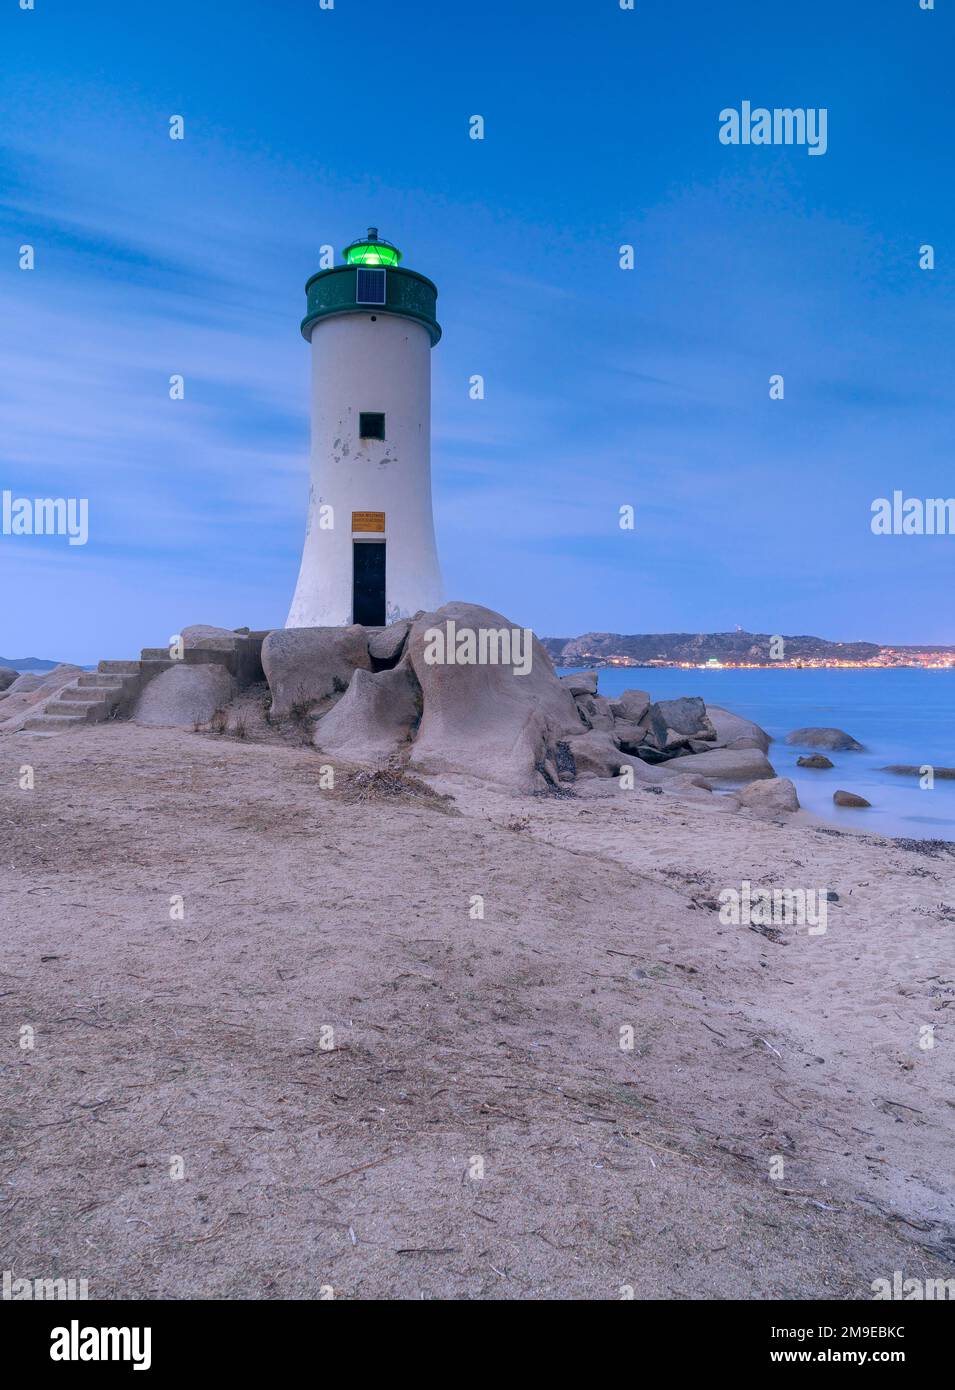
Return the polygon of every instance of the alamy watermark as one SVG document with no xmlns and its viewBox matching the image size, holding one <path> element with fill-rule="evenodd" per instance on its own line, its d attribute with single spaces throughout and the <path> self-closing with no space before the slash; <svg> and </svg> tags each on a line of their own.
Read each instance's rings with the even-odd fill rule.
<svg viewBox="0 0 955 1390">
<path fill-rule="evenodd" d="M 765 927 L 794 926 L 807 928 L 808 935 L 826 934 L 829 891 L 825 889 L 783 888 L 753 888 L 750 881 L 744 879 L 739 888 L 726 888 L 720 892 L 718 900 L 720 904 L 719 918 L 722 925 Z"/>
<path fill-rule="evenodd" d="M 517 628 L 457 628 L 455 620 L 449 618 L 443 627 L 428 628 L 424 634 L 424 662 L 429 665 L 511 665 L 515 675 L 522 676 L 531 673 L 533 657 L 533 630 Z"/>
<path fill-rule="evenodd" d="M 31 1279 L 15 1276 L 11 1270 L 4 1270 L 0 1287 L 0 1297 L 4 1301 L 24 1301 L 89 1300 L 89 1281 L 85 1278 L 37 1278 Z"/>
<path fill-rule="evenodd" d="M 828 108 L 756 108 L 747 100 L 742 102 L 740 109 L 724 108 L 719 114 L 720 127 L 719 138 L 724 145 L 796 145 L 807 146 L 809 156 L 825 155 L 828 147 Z"/>
<path fill-rule="evenodd" d="M 872 514 L 870 526 L 874 535 L 955 535 L 955 497 L 943 498 L 906 498 L 901 490 L 895 490 L 890 498 L 877 498 L 872 501 L 870 508 Z"/>
<path fill-rule="evenodd" d="M 894 1300 L 911 1301 L 938 1301 L 955 1300 L 955 1278 L 944 1279 L 940 1278 L 935 1279 L 905 1278 L 899 1270 L 894 1272 L 891 1280 L 884 1277 L 873 1280 L 871 1286 L 874 1301 Z"/>
<path fill-rule="evenodd" d="M 148 1370 L 151 1366 L 151 1327 L 127 1326 L 81 1326 L 78 1319 L 73 1319 L 68 1326 L 54 1327 L 50 1334 L 50 1359 L 54 1361 L 85 1362 L 130 1362 L 135 1370 Z"/>
<path fill-rule="evenodd" d="M 89 533 L 88 518 L 89 505 L 87 498 L 35 498 L 15 497 L 9 489 L 2 492 L 2 524 L 0 528 L 3 535 L 21 536 L 42 535 L 67 537 L 70 545 L 86 545 Z"/>
</svg>

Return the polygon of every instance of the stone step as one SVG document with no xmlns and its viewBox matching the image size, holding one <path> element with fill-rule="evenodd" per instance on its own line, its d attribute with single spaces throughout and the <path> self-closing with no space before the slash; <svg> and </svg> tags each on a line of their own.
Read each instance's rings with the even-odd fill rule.
<svg viewBox="0 0 955 1390">
<path fill-rule="evenodd" d="M 110 705 L 108 701 L 100 701 L 84 705 L 79 705 L 59 698 L 49 702 L 46 706 L 44 712 L 44 717 L 52 717 L 65 716 L 75 721 L 96 722 L 101 722 L 108 718 Z"/>
<path fill-rule="evenodd" d="M 98 663 L 97 672 L 105 674 L 120 674 L 135 675 L 140 673 L 142 663 L 138 660 L 103 660 Z"/>
<path fill-rule="evenodd" d="M 223 665 L 233 670 L 236 659 L 236 653 L 233 649 L 190 647 L 185 650 L 182 664 L 189 665 Z"/>
<path fill-rule="evenodd" d="M 82 686 L 76 685 L 63 687 L 57 694 L 57 700 L 80 705 L 111 702 L 114 692 L 112 687 L 92 686 Z M 114 689 L 119 693 L 123 687 L 119 686 Z"/>
<path fill-rule="evenodd" d="M 65 730 L 76 727 L 86 722 L 84 716 L 71 713 L 67 715 L 50 715 L 44 714 L 33 716 L 26 721 L 23 727 L 25 731 L 37 731 L 54 732 L 61 729 Z"/>
<path fill-rule="evenodd" d="M 77 678 L 76 686 L 83 689 L 99 689 L 105 692 L 110 690 L 120 694 L 126 687 L 127 679 L 120 675 L 96 672 L 84 674 Z"/>
</svg>

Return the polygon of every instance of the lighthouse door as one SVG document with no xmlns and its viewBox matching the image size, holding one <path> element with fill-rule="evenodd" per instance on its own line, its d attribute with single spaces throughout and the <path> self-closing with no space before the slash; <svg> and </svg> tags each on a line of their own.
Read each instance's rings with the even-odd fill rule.
<svg viewBox="0 0 955 1390">
<path fill-rule="evenodd" d="M 353 542 L 353 622 L 368 627 L 380 627 L 386 624 L 386 585 L 385 542 Z"/>
</svg>

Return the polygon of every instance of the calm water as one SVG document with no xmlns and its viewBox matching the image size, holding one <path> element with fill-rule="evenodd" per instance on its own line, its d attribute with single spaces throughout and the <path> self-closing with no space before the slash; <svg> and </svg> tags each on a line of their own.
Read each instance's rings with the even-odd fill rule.
<svg viewBox="0 0 955 1390">
<path fill-rule="evenodd" d="M 955 840 L 955 781 L 936 780 L 933 790 L 920 790 L 919 779 L 883 773 L 878 769 L 892 763 L 955 767 L 955 671 L 894 669 L 878 670 L 693 670 L 634 668 L 599 670 L 598 693 L 612 697 L 629 687 L 647 690 L 655 700 L 693 694 L 755 721 L 776 739 L 768 754 L 778 774 L 793 779 L 803 807 L 835 824 L 859 827 L 887 835 Z M 812 725 L 841 727 L 864 745 L 864 753 L 824 751 L 836 766 L 831 770 L 811 772 L 796 767 L 796 758 L 807 751 L 781 742 L 790 729 Z M 859 793 L 872 803 L 872 810 L 843 810 L 832 805 L 832 793 L 839 788 Z"/>
</svg>

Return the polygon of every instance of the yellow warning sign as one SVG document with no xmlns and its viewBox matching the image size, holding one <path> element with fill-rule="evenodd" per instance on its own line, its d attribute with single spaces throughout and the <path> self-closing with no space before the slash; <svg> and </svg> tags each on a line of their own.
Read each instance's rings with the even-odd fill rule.
<svg viewBox="0 0 955 1390">
<path fill-rule="evenodd" d="M 385 533 L 385 512 L 360 511 L 352 513 L 352 532 Z"/>
</svg>

